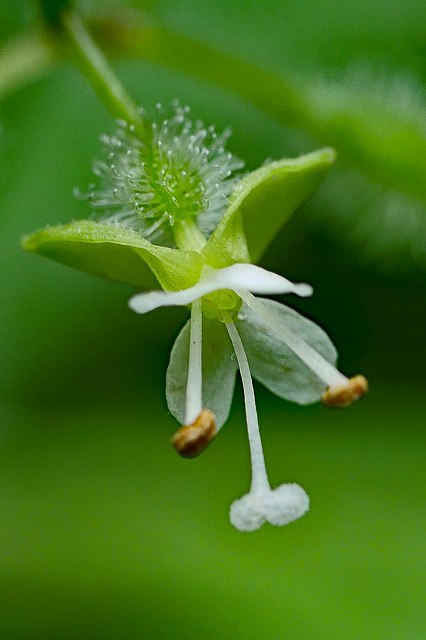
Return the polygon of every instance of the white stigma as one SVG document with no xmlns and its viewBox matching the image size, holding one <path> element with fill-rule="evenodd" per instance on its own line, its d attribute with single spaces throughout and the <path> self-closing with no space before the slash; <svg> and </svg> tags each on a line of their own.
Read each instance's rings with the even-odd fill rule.
<svg viewBox="0 0 426 640">
<path fill-rule="evenodd" d="M 268 480 L 259 428 L 254 391 L 248 360 L 239 334 L 233 322 L 226 325 L 236 355 L 243 385 L 252 470 L 252 480 L 250 492 L 232 503 L 230 510 L 230 519 L 232 524 L 241 531 L 254 531 L 261 527 L 264 522 L 279 526 L 285 525 L 301 517 L 309 508 L 309 499 L 305 491 L 298 484 L 284 484 L 272 490 Z"/>
<path fill-rule="evenodd" d="M 232 503 L 230 510 L 230 520 L 234 527 L 241 531 L 248 532 L 257 530 L 266 522 L 275 526 L 284 526 L 302 517 L 309 509 L 309 498 L 304 489 L 297 484 L 289 483 L 281 485 L 275 489 L 261 494 L 249 493 Z"/>
</svg>

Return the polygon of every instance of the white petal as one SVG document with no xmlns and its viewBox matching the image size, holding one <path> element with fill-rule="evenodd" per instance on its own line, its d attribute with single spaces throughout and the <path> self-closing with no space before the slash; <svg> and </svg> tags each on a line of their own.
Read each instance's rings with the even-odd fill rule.
<svg viewBox="0 0 426 640">
<path fill-rule="evenodd" d="M 312 294 L 312 288 L 309 284 L 301 283 L 295 284 L 283 277 L 279 275 L 252 264 L 235 264 L 231 266 L 223 269 L 217 270 L 217 276 L 221 284 L 221 288 L 232 289 L 236 291 L 247 290 L 255 294 L 263 294 L 267 295 L 293 293 L 303 297 L 308 296 Z"/>
<path fill-rule="evenodd" d="M 252 375 L 271 391 L 284 399 L 304 405 L 319 401 L 328 386 L 292 349 L 278 332 L 274 331 L 274 326 L 278 326 L 305 343 L 326 361 L 330 367 L 336 363 L 337 353 L 332 343 L 324 331 L 314 323 L 287 306 L 272 300 L 256 299 L 259 304 L 259 313 L 255 312 L 244 303 L 236 325 L 244 345 L 250 365 Z"/>
<path fill-rule="evenodd" d="M 233 356 L 233 349 L 224 324 L 217 321 L 203 318 L 202 365 L 202 403 L 203 407 L 211 410 L 215 415 L 218 429 L 223 425 L 229 414 L 235 384 L 237 364 Z M 189 321 L 182 329 L 173 346 L 166 377 L 166 394 L 169 410 L 180 423 L 184 425 L 185 417 L 186 391 L 187 385 L 190 330 Z"/>
<path fill-rule="evenodd" d="M 284 277 L 251 264 L 235 264 L 222 269 L 209 269 L 193 287 L 175 292 L 154 291 L 133 296 L 129 301 L 129 307 L 137 313 L 146 313 L 159 307 L 164 306 L 186 305 L 207 294 L 222 289 L 232 289 L 238 292 L 245 290 L 259 294 L 279 294 L 294 293 L 304 297 L 312 294 L 312 288 L 307 284 L 303 283 L 295 284 Z"/>
<path fill-rule="evenodd" d="M 183 305 L 189 304 L 200 297 L 199 288 L 197 284 L 195 286 L 181 291 L 170 293 L 163 291 L 150 291 L 152 292 L 138 294 L 132 297 L 128 302 L 130 308 L 137 313 L 142 314 L 147 313 L 159 307 Z"/>
</svg>

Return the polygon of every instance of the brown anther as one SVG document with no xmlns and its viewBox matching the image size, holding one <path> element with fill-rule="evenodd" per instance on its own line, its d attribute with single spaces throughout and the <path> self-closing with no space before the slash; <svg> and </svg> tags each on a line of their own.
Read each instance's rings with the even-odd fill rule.
<svg viewBox="0 0 426 640">
<path fill-rule="evenodd" d="M 197 457 L 209 444 L 217 433 L 217 428 L 214 415 L 209 409 L 203 409 L 192 424 L 183 426 L 177 430 L 172 439 L 172 444 L 175 449 L 182 457 L 189 458 Z"/>
<path fill-rule="evenodd" d="M 350 378 L 347 385 L 329 387 L 322 397 L 322 403 L 328 407 L 346 407 L 351 405 L 355 401 L 362 397 L 368 390 L 368 381 L 363 375 L 357 375 L 351 378 Z"/>
</svg>

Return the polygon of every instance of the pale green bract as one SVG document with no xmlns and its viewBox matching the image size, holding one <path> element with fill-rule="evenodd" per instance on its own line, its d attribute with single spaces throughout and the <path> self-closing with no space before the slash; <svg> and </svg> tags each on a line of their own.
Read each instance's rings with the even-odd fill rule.
<svg viewBox="0 0 426 640">
<path fill-rule="evenodd" d="M 346 388 L 350 381 L 335 369 L 336 351 L 325 333 L 312 322 L 280 303 L 256 298 L 253 294 L 267 295 L 292 293 L 302 296 L 312 295 L 312 288 L 305 283 L 294 284 L 285 278 L 254 265 L 274 237 L 296 209 L 313 193 L 335 160 L 333 149 L 323 149 L 294 159 L 271 162 L 239 179 L 232 176 L 232 169 L 242 165 L 216 141 L 226 140 L 227 134 L 217 138 L 211 129 L 183 121 L 180 106 L 171 124 L 166 119 L 159 128 L 153 123 L 152 151 L 132 138 L 129 131 L 107 140 L 109 147 L 119 149 L 111 166 L 101 165 L 104 183 L 95 196 L 114 214 L 99 220 L 83 220 L 41 230 L 23 240 L 24 248 L 89 273 L 137 286 L 141 290 L 152 288 L 156 280 L 163 290 L 139 293 L 130 299 L 129 305 L 136 313 L 145 313 L 161 306 L 191 305 L 191 318 L 176 338 L 167 372 L 166 392 L 169 409 L 183 426 L 179 431 L 181 452 L 195 444 L 198 453 L 227 420 L 232 400 L 237 368 L 243 382 L 252 468 L 252 482 L 250 492 L 232 504 L 230 514 L 232 524 L 243 532 L 257 529 L 265 522 L 281 526 L 301 517 L 309 509 L 309 498 L 301 487 L 291 482 L 271 490 L 266 473 L 251 374 L 280 397 L 302 404 L 318 401 L 327 388 Z M 147 238 L 175 238 L 176 247 L 152 243 Z M 151 155 L 157 162 L 153 170 L 144 164 L 138 165 L 138 153 L 146 163 Z M 207 410 L 208 417 L 208 437 L 199 425 Z M 117 205 L 115 199 L 114 175 L 118 179 L 120 197 Z M 161 158 L 167 158 L 167 171 L 161 172 Z M 203 208 L 198 217 L 194 208 L 198 201 Z M 197 191 L 188 195 L 188 185 L 195 185 Z M 191 205 L 191 210 L 184 211 L 185 198 Z M 174 206 L 168 210 L 168 193 Z M 214 228 L 207 229 L 214 219 Z"/>
</svg>

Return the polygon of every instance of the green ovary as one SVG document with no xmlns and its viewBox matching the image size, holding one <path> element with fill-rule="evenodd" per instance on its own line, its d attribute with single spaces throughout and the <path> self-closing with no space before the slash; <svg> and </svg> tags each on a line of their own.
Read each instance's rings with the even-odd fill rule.
<svg viewBox="0 0 426 640">
<path fill-rule="evenodd" d="M 233 290 L 221 290 L 207 295 L 202 298 L 202 311 L 204 316 L 209 319 L 215 319 L 225 323 L 236 322 L 242 302 L 238 295 Z"/>
</svg>

